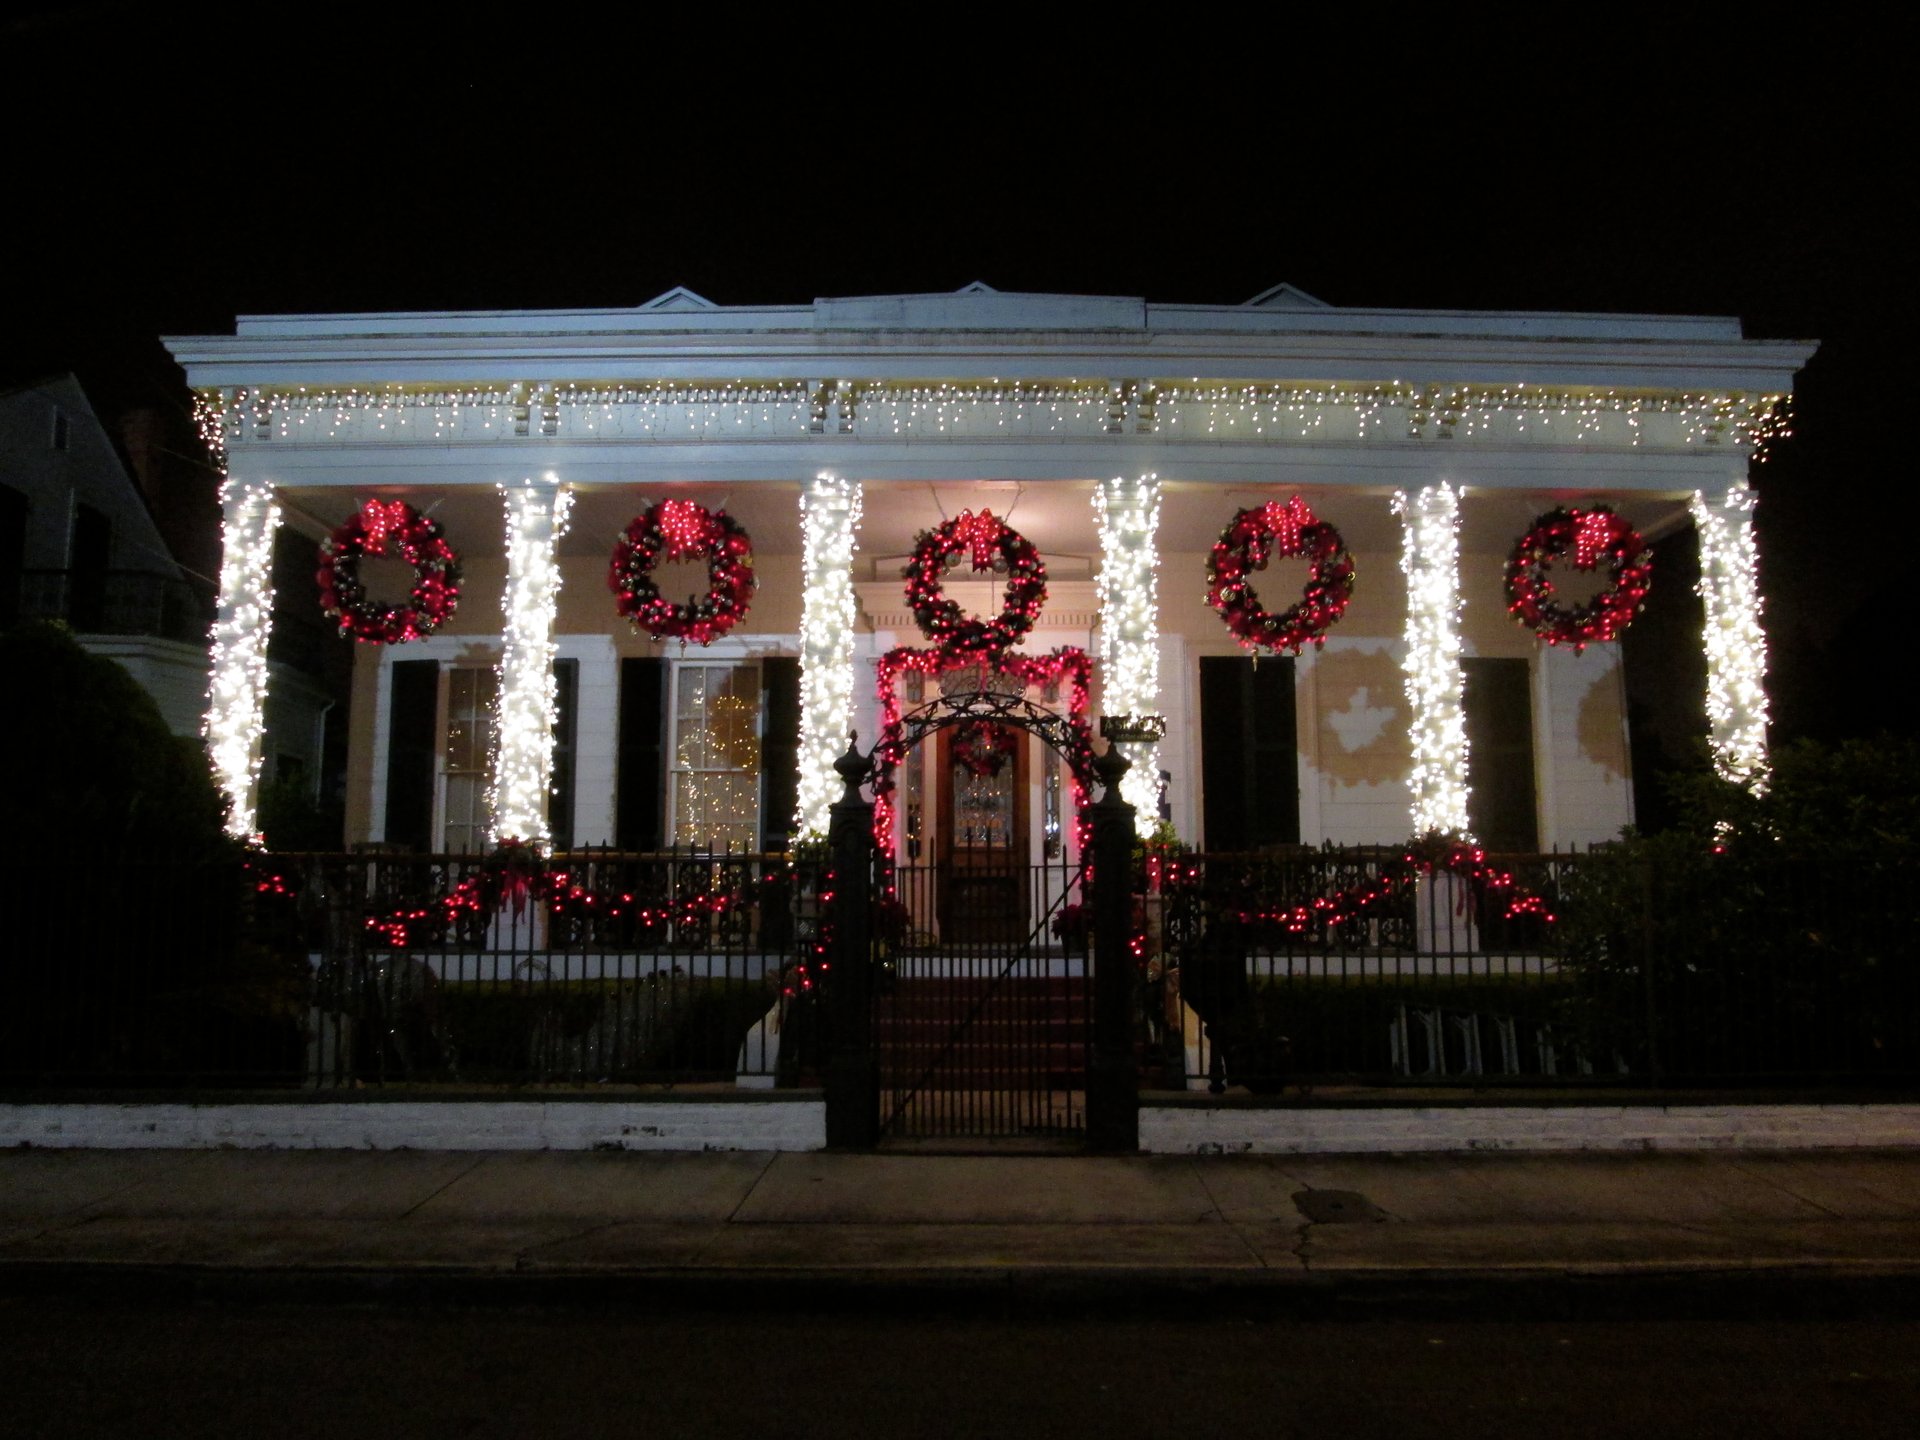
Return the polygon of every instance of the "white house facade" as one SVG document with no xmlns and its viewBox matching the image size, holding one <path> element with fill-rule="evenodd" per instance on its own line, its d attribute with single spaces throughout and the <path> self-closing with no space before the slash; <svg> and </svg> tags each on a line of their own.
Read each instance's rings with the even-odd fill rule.
<svg viewBox="0 0 1920 1440">
<path fill-rule="evenodd" d="M 1646 537 L 1701 526 L 1713 739 L 1729 774 L 1764 776 L 1764 647 L 1753 584 L 1747 469 L 1812 345 L 1745 338 L 1733 318 L 1336 309 L 1283 285 L 1241 306 L 1164 305 L 1128 297 L 1004 294 L 976 285 L 954 294 L 829 299 L 783 307 L 721 307 L 680 289 L 631 310 L 241 317 L 232 336 L 170 339 L 228 467 L 226 559 L 215 639 L 210 738 L 238 832 L 250 832 L 265 679 L 266 559 L 281 524 L 321 540 L 373 500 L 402 500 L 434 521 L 461 559 L 458 607 L 428 636 L 358 648 L 352 704 L 346 839 L 463 852 L 512 836 L 568 846 L 777 848 L 824 823 L 834 755 L 963 671 L 1055 713 L 1107 714 L 1164 716 L 1159 746 L 1135 745 L 1129 799 L 1209 850 L 1301 843 L 1395 843 L 1426 829 L 1470 831 L 1495 848 L 1544 849 L 1609 839 L 1634 818 L 1619 643 L 1546 646 L 1511 615 L 1503 577 L 1516 542 L 1545 511 L 1607 505 Z M 1037 736 L 1021 734 L 1013 763 L 976 775 L 943 739 L 901 759 L 880 837 L 903 860 L 946 855 L 991 829 L 1037 858 L 1075 848 L 1073 775 Z M 1295 512 L 1334 526 L 1352 557 L 1351 604 L 1297 655 L 1245 650 L 1208 600 L 1208 553 L 1238 512 L 1297 501 Z M 657 640 L 616 614 L 608 556 L 635 514 L 666 499 L 726 512 L 750 536 L 755 584 L 745 615 L 708 645 Z M 896 657 L 930 650 L 900 578 L 922 532 L 985 510 L 1036 549 L 1046 568 L 1045 600 L 1017 645 L 986 658 L 916 665 Z M 945 594 L 990 619 L 1007 582 L 958 557 Z M 1255 581 L 1270 613 L 1302 599 L 1305 565 L 1276 559 Z M 667 600 L 707 589 L 707 566 L 676 562 L 655 575 Z M 1649 604 L 1690 603 L 1654 572 Z"/>
</svg>

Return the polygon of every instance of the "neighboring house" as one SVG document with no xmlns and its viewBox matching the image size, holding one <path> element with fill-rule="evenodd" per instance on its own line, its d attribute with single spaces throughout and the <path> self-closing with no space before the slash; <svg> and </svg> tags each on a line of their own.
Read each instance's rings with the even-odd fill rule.
<svg viewBox="0 0 1920 1440">
<path fill-rule="evenodd" d="M 173 559 L 136 487 L 77 380 L 68 374 L 0 394 L 0 625 L 37 617 L 65 621 L 88 650 L 120 662 L 153 698 L 175 734 L 197 734 L 204 714 L 208 679 L 206 637 L 213 613 L 211 586 L 195 587 Z"/>
<path fill-rule="evenodd" d="M 201 733 L 209 688 L 208 635 L 214 615 L 214 584 L 189 574 L 175 561 L 138 487 L 76 378 L 68 374 L 0 393 L 0 626 L 34 618 L 67 623 L 85 649 L 119 662 L 154 699 L 171 731 L 184 737 Z M 264 714 L 265 748 L 277 758 L 269 779 L 284 773 L 321 776 L 323 719 L 329 698 L 312 669 L 278 662 L 271 666 L 272 695 Z M 282 646 L 297 638 L 298 624 L 289 624 Z"/>
<path fill-rule="evenodd" d="M 1737 319 L 1337 309 L 1283 285 L 1241 306 L 1164 305 L 1135 298 L 1004 294 L 976 285 L 954 294 L 835 299 L 788 307 L 720 307 L 681 289 L 630 310 L 241 317 L 234 336 L 169 339 L 231 468 L 214 748 L 244 829 L 260 708 L 277 702 L 256 671 L 261 548 L 282 521 L 312 545 L 375 496 L 430 512 L 464 562 L 458 611 L 426 639 L 357 650 L 347 782 L 347 840 L 463 850 L 505 835 L 631 848 L 710 842 L 769 848 L 824 822 L 830 755 L 880 732 L 874 661 L 896 647 L 926 647 L 902 596 L 901 568 L 923 530 L 986 508 L 1034 543 L 1048 567 L 1048 595 L 1021 653 L 1079 647 L 1092 655 L 1092 709 L 1165 716 L 1158 756 L 1135 749 L 1143 826 L 1161 806 L 1183 838 L 1219 851 L 1297 842 L 1396 843 L 1418 828 L 1468 828 L 1492 845 L 1521 851 L 1609 839 L 1634 818 L 1619 644 L 1546 648 L 1508 614 L 1501 576 L 1516 539 L 1555 505 L 1610 504 L 1649 537 L 1705 517 L 1735 554 L 1750 534 L 1743 498 L 1749 458 L 1812 345 L 1743 339 Z M 1300 656 L 1248 656 L 1205 600 L 1207 552 L 1238 510 L 1296 497 L 1341 532 L 1357 566 L 1351 608 Z M 745 620 L 708 647 L 656 642 L 618 617 L 606 575 L 613 542 L 646 503 L 673 497 L 728 511 L 751 533 L 758 585 Z M 947 856 L 990 829 L 1033 857 L 1072 847 L 1071 792 L 1052 753 L 1031 736 L 983 788 L 940 739 L 902 764 L 888 838 L 902 857 Z M 1751 576 L 1716 559 L 1708 578 L 1716 609 L 1714 737 L 1735 771 L 1761 763 L 1765 698 L 1750 683 L 1757 633 L 1730 648 Z M 997 608 L 1002 581 L 973 579 L 963 557 L 946 589 L 977 613 Z M 1258 581 L 1269 611 L 1301 598 L 1298 562 L 1274 563 Z M 1040 708 L 1067 706 L 1066 686 L 1013 685 Z M 900 676 L 903 706 L 935 693 L 934 676 Z M 705 587 L 704 569 L 665 581 L 669 600 Z M 1698 606 L 1655 574 L 1650 604 Z M 1449 512 L 1457 507 L 1458 586 L 1448 580 Z M 1460 667 L 1443 636 L 1457 614 Z M 554 675 L 552 735 L 542 718 Z"/>
</svg>

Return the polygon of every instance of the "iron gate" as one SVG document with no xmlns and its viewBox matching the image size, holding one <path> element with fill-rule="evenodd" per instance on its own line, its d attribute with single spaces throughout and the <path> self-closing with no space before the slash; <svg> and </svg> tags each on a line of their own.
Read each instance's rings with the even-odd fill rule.
<svg viewBox="0 0 1920 1440">
<path fill-rule="evenodd" d="M 828 1145 L 864 1149 L 883 1139 L 906 1141 L 1084 1138 L 1094 1150 L 1129 1150 L 1137 1146 L 1138 1074 L 1132 1042 L 1137 1016 L 1129 921 L 1133 807 L 1118 795 L 1128 761 L 1115 750 L 1077 762 L 1105 791 L 1087 811 L 1089 844 L 1078 859 L 1050 845 L 1033 864 L 1013 845 L 969 843 L 960 862 L 949 852 L 933 864 L 899 866 L 875 851 L 873 802 L 863 793 L 876 767 L 852 738 L 835 766 L 846 790 L 832 808 L 827 879 L 834 898 L 823 913 L 829 966 L 830 1038 L 826 1085 Z M 1002 695 L 942 696 L 884 735 L 875 752 L 901 755 L 932 733 L 982 716 L 1010 720 L 1066 756 L 1064 719 Z"/>
<path fill-rule="evenodd" d="M 1083 1136 L 1092 1019 L 1084 865 L 1076 862 L 1020 863 L 1010 849 L 993 859 L 977 856 L 964 871 L 950 863 L 903 867 L 893 873 L 895 892 L 883 902 L 883 915 L 902 917 L 895 936 L 880 935 L 885 954 L 873 997 L 873 1040 L 878 1066 L 881 1138 L 895 1141 Z M 937 916 L 937 929 L 913 929 L 914 916 Z"/>
</svg>

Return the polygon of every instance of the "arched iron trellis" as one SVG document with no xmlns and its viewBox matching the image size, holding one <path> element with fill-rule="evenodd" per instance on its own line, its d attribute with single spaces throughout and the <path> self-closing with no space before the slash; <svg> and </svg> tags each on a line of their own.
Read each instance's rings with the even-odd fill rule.
<svg viewBox="0 0 1920 1440">
<path fill-rule="evenodd" d="M 989 690 L 976 690 L 940 696 L 902 715 L 894 735 L 883 735 L 871 751 L 877 773 L 897 767 L 912 748 L 937 731 L 973 721 L 1008 725 L 1035 735 L 1061 755 L 1083 787 L 1095 781 L 1090 745 L 1084 726 L 1077 726 L 1067 717 L 1028 700 L 1021 695 Z"/>
</svg>

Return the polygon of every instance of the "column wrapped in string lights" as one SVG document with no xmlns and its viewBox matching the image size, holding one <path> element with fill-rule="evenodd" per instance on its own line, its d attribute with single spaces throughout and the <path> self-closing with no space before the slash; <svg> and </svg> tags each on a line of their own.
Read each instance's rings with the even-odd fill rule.
<svg viewBox="0 0 1920 1440">
<path fill-rule="evenodd" d="M 1468 815 L 1468 750 L 1463 711 L 1464 678 L 1459 628 L 1458 533 L 1458 493 L 1444 481 L 1410 495 L 1396 491 L 1392 507 L 1403 523 L 1402 568 L 1409 582 L 1404 683 L 1411 710 L 1411 820 L 1414 835 L 1436 833 L 1470 839 Z"/>
<path fill-rule="evenodd" d="M 208 707 L 203 726 L 216 779 L 228 800 L 226 831 L 241 839 L 253 837 L 268 673 L 267 652 L 273 597 L 271 578 L 274 539 L 282 514 L 268 482 L 227 479 L 221 491 L 224 520 L 219 602 L 211 637 L 211 669 Z"/>
<path fill-rule="evenodd" d="M 505 503 L 507 572 L 502 603 L 505 618 L 499 678 L 491 800 L 492 836 L 496 843 L 511 840 L 544 847 L 550 839 L 547 816 L 556 710 L 553 630 L 560 580 L 555 551 L 566 526 L 572 496 L 552 473 L 502 488 Z"/>
<path fill-rule="evenodd" d="M 1754 495 L 1744 480 L 1731 487 L 1717 507 L 1696 490 L 1690 505 L 1699 536 L 1701 575 L 1697 588 L 1705 607 L 1704 644 L 1707 666 L 1707 708 L 1717 773 L 1757 795 L 1766 793 L 1770 772 L 1767 748 L 1768 698 L 1764 687 L 1767 659 L 1757 575 L 1757 550 L 1752 522 Z"/>
<path fill-rule="evenodd" d="M 1115 477 L 1096 487 L 1093 500 L 1103 552 L 1097 587 L 1101 626 L 1102 710 L 1107 715 L 1147 716 L 1159 713 L 1159 648 L 1156 539 L 1161 492 L 1156 474 L 1130 479 Z M 1160 748 L 1157 743 L 1123 743 L 1120 748 L 1132 765 L 1121 784 L 1122 796 L 1135 807 L 1135 831 L 1145 837 L 1158 823 Z"/>
<path fill-rule="evenodd" d="M 802 490 L 801 505 L 803 548 L 803 614 L 801 632 L 800 721 L 795 834 L 824 838 L 828 829 L 831 805 L 841 796 L 833 761 L 847 747 L 854 688 L 854 626 L 857 609 L 852 580 L 852 562 L 862 510 L 862 486 L 824 471 Z"/>
</svg>

